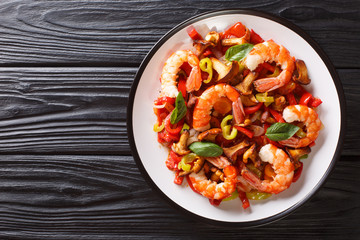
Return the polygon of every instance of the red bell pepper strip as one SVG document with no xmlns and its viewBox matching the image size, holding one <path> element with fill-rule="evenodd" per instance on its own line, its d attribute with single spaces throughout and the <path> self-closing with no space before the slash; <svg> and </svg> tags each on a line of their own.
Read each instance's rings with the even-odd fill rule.
<svg viewBox="0 0 360 240">
<path fill-rule="evenodd" d="M 201 35 L 197 32 L 195 28 L 191 27 L 187 30 L 188 34 L 192 40 L 201 40 L 203 39 Z"/>
<path fill-rule="evenodd" d="M 183 126 L 183 124 L 184 120 L 182 120 L 176 124 L 171 124 L 171 112 L 165 119 L 165 128 L 167 132 L 173 135 L 175 135 L 179 134 Z M 172 128 L 172 126 L 175 126 L 175 128 Z"/>
<path fill-rule="evenodd" d="M 250 70 L 249 69 L 245 69 L 243 72 L 243 78 L 245 78 L 250 72 Z"/>
<path fill-rule="evenodd" d="M 301 97 L 299 101 L 299 104 L 302 105 L 308 106 L 308 105 L 313 98 L 312 94 L 308 93 L 310 92 L 305 92 Z"/>
<path fill-rule="evenodd" d="M 210 204 L 214 206 L 219 206 L 222 201 L 220 198 L 220 200 L 218 199 L 209 199 Z"/>
<path fill-rule="evenodd" d="M 161 105 L 167 102 L 173 105 L 175 104 L 175 98 L 168 97 L 164 96 L 165 97 L 160 97 L 154 101 L 154 104 L 157 105 Z"/>
<path fill-rule="evenodd" d="M 181 77 L 178 82 L 178 90 L 182 93 L 183 97 L 185 100 L 185 102 L 187 98 L 186 83 L 186 79 L 185 79 L 182 77 Z"/>
<path fill-rule="evenodd" d="M 297 96 L 301 97 L 303 94 L 307 92 L 301 85 L 297 84 L 296 85 L 296 86 L 294 90 L 294 92 Z"/>
<path fill-rule="evenodd" d="M 180 68 L 185 72 L 187 76 L 189 76 L 192 69 L 192 68 L 188 62 L 184 62 L 181 66 Z"/>
<path fill-rule="evenodd" d="M 311 102 L 310 100 L 309 106 L 312 107 L 318 107 L 322 102 L 322 100 L 318 98 L 314 97 L 312 100 Z"/>
<path fill-rule="evenodd" d="M 250 37 L 250 42 L 254 44 L 256 44 L 264 42 L 264 40 L 252 29 L 251 28 Z"/>
<path fill-rule="evenodd" d="M 234 36 L 238 38 L 242 37 L 244 36 L 246 32 L 246 28 L 245 27 L 241 22 L 237 22 L 223 33 L 223 37 L 226 38 L 230 38 L 228 37 Z"/>
<path fill-rule="evenodd" d="M 173 151 L 171 149 L 170 152 L 165 162 L 165 163 L 169 170 L 177 170 L 178 163 L 181 161 L 181 156 L 180 156 Z"/>
<path fill-rule="evenodd" d="M 183 176 L 179 176 L 179 171 L 176 171 L 174 181 L 175 184 L 180 185 L 182 184 L 184 177 Z"/>
<path fill-rule="evenodd" d="M 208 48 L 203 52 L 203 56 L 206 57 L 207 57 L 213 54 L 213 52 Z"/>
<path fill-rule="evenodd" d="M 250 204 L 245 192 L 241 191 L 238 191 L 240 200 L 241 200 L 243 209 L 248 209 L 246 208 L 250 207 Z"/>
<path fill-rule="evenodd" d="M 245 107 L 244 110 L 245 114 L 248 114 L 246 115 L 254 113 L 260 109 L 263 105 L 263 102 L 258 103 L 257 105 L 249 107 Z"/>
<path fill-rule="evenodd" d="M 262 64 L 263 68 L 264 68 L 273 73 L 275 71 L 275 67 L 270 64 L 266 62 L 265 62 Z"/>
<path fill-rule="evenodd" d="M 271 114 L 275 119 L 276 121 L 281 123 L 285 123 L 285 122 L 281 114 L 275 110 L 271 109 L 273 108 L 268 108 L 268 109 Z"/>
<path fill-rule="evenodd" d="M 246 135 L 247 137 L 252 138 L 254 134 L 254 132 L 252 132 L 252 131 L 240 126 L 235 126 L 237 125 L 233 126 L 239 131 Z"/>
<path fill-rule="evenodd" d="M 288 100 L 289 105 L 296 105 L 297 103 L 296 99 L 293 93 L 292 92 L 286 95 L 287 102 Z"/>
<path fill-rule="evenodd" d="M 298 162 L 301 164 L 299 168 L 296 169 L 294 174 L 292 182 L 296 182 L 300 177 L 303 169 L 303 164 L 302 162 Z"/>
</svg>

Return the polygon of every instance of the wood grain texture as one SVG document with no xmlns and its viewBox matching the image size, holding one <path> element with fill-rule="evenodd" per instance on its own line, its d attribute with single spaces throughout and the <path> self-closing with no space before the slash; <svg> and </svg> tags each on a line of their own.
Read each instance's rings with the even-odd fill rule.
<svg viewBox="0 0 360 240">
<path fill-rule="evenodd" d="M 348 239 L 359 234 L 359 229 L 353 227 L 359 225 L 360 204 L 358 200 L 360 196 L 358 173 L 360 169 L 360 160 L 343 157 L 337 164 L 334 171 L 322 189 L 309 201 L 294 213 L 287 217 L 274 223 L 257 228 L 241 230 L 212 226 L 189 219 L 170 207 L 154 193 L 150 189 L 141 176 L 132 158 L 128 156 L 119 156 L 37 155 L 1 155 L 0 160 L 0 179 L 0 238 L 21 236 L 21 239 L 33 238 L 44 239 L 116 239 L 120 238 L 141 239 L 154 238 L 158 239 L 167 238 L 210 238 L 214 236 L 220 236 L 224 239 L 252 238 L 261 239 L 269 237 L 270 231 L 272 239 L 288 239 L 290 231 L 293 238 L 302 239 L 305 235 L 330 239 L 339 239 L 343 233 L 343 238 Z"/>
<path fill-rule="evenodd" d="M 138 66 L 145 55 L 160 38 L 164 34 L 176 25 L 185 20 L 198 14 L 218 9 L 230 8 L 249 8 L 265 11 L 286 18 L 308 32 L 320 45 L 330 57 L 336 67 L 360 68 L 359 56 L 360 34 L 358 26 L 360 19 L 360 5 L 358 1 L 299 1 L 277 1 L 265 0 L 257 1 L 243 0 L 240 5 L 238 1 L 195 1 L 187 0 L 180 3 L 176 1 L 141 0 L 133 1 L 61 1 L 3 0 L 0 4 L 0 65 L 5 66 L 108 66 Z"/>
<path fill-rule="evenodd" d="M 0 113 L 0 153 L 20 152 L 27 153 L 87 153 L 91 152 L 101 154 L 130 154 L 130 149 L 127 138 L 126 125 L 126 110 L 129 91 L 137 68 L 0 68 L 0 102 L 2 106 Z M 347 97 L 348 129 L 343 154 L 350 155 L 360 155 L 360 131 L 353 131 L 360 120 L 360 116 L 356 111 L 360 111 L 357 99 L 360 91 L 358 80 L 360 70 L 340 69 L 338 71 Z"/>
</svg>

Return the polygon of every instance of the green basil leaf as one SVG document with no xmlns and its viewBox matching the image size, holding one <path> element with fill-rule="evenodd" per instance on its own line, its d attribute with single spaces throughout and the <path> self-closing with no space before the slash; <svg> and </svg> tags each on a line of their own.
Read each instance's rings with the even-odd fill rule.
<svg viewBox="0 0 360 240">
<path fill-rule="evenodd" d="M 187 109 L 184 98 L 183 97 L 181 92 L 179 92 L 176 98 L 175 103 L 175 107 L 171 115 L 170 120 L 171 124 L 175 124 L 177 123 L 186 115 Z"/>
<path fill-rule="evenodd" d="M 223 153 L 223 149 L 218 145 L 210 142 L 193 142 L 189 147 L 189 149 L 195 153 L 196 155 L 206 157 L 215 157 L 219 156 Z"/>
<path fill-rule="evenodd" d="M 271 140 L 275 141 L 279 141 L 288 139 L 294 135 L 300 128 L 297 126 L 287 123 L 274 123 L 276 124 L 272 124 L 267 130 L 265 135 Z"/>
<path fill-rule="evenodd" d="M 225 54 L 225 59 L 229 61 L 240 61 L 245 58 L 248 54 L 253 48 L 254 46 L 253 44 L 245 43 L 244 44 L 238 45 L 233 46 L 228 49 Z"/>
</svg>

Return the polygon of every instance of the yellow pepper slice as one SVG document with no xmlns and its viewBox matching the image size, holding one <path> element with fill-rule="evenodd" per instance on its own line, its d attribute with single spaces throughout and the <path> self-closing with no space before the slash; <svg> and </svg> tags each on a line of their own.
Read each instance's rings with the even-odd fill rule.
<svg viewBox="0 0 360 240">
<path fill-rule="evenodd" d="M 165 127 L 164 122 L 159 126 L 158 123 L 155 123 L 153 128 L 154 132 L 161 132 L 164 128 Z"/>
<path fill-rule="evenodd" d="M 223 201 L 228 201 L 238 198 L 239 195 L 237 191 L 235 190 L 230 196 L 222 200 Z"/>
<path fill-rule="evenodd" d="M 188 130 L 190 129 L 190 126 L 188 124 L 184 123 L 183 126 L 183 127 L 180 133 L 182 134 L 185 129 Z"/>
<path fill-rule="evenodd" d="M 199 65 L 201 70 L 204 72 L 208 73 L 209 75 L 207 79 L 202 82 L 206 83 L 209 83 L 211 81 L 213 74 L 212 63 L 210 59 L 211 58 L 204 58 L 200 61 Z"/>
<path fill-rule="evenodd" d="M 300 138 L 302 138 L 306 137 L 306 133 L 300 128 L 296 133 L 296 135 Z"/>
<path fill-rule="evenodd" d="M 227 115 L 222 121 L 220 125 L 221 125 L 222 133 L 224 138 L 228 140 L 232 140 L 233 139 L 237 136 L 237 132 L 238 132 L 236 128 L 232 128 L 231 132 L 230 133 L 231 125 L 228 125 L 227 122 L 232 119 L 233 119 L 233 116 L 231 115 Z"/>
<path fill-rule="evenodd" d="M 198 156 L 194 153 L 190 153 L 186 155 L 185 155 L 178 164 L 178 169 L 180 170 L 182 169 L 183 171 L 187 171 L 187 172 L 191 170 L 191 165 L 189 163 L 193 162 L 197 157 Z"/>
<path fill-rule="evenodd" d="M 255 95 L 256 100 L 260 102 L 264 102 L 265 106 L 269 106 L 273 101 L 274 103 L 274 97 L 270 96 L 267 96 L 268 93 L 266 92 L 264 93 L 259 93 Z"/>
</svg>

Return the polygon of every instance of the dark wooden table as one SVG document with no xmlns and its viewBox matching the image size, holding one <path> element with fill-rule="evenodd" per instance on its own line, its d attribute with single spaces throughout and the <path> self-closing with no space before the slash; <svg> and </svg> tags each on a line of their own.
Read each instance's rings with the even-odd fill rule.
<svg viewBox="0 0 360 240">
<path fill-rule="evenodd" d="M 324 239 L 359 239 L 360 230 L 360 132 L 359 128 L 360 116 L 359 98 L 360 94 L 360 4 L 359 0 L 337 1 L 247 1 L 122 1 L 62 1 L 0 0 L 0 7 L 0 239 L 120 239 L 170 238 L 269 239 L 309 238 Z M 281 220 L 261 227 L 250 229 L 235 229 L 212 226 L 187 218 L 166 204 L 146 183 L 135 164 L 128 142 L 126 128 L 126 110 L 129 91 L 139 64 L 150 49 L 162 35 L 184 20 L 197 14 L 216 9 L 239 7 L 257 9 L 283 17 L 305 30 L 327 53 L 337 70 L 344 88 L 347 104 L 347 133 L 342 155 L 328 181 L 314 197 L 292 214 Z"/>
</svg>

